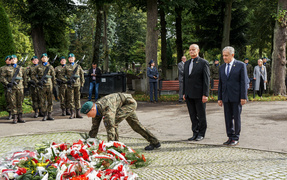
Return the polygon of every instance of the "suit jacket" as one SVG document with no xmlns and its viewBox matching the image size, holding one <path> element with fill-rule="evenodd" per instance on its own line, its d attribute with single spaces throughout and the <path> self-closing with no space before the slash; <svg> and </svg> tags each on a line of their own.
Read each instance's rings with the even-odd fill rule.
<svg viewBox="0 0 287 180">
<path fill-rule="evenodd" d="M 194 99 L 202 98 L 203 95 L 208 97 L 209 93 L 210 75 L 209 67 L 209 63 L 205 59 L 198 57 L 194 59 L 193 64 L 193 68 L 191 73 L 189 76 L 189 68 L 191 61 L 191 59 L 187 61 L 186 62 L 184 66 L 183 86 L 183 94 L 187 97 Z"/>
<path fill-rule="evenodd" d="M 156 67 L 150 68 L 152 67 L 148 67 L 147 70 L 147 75 L 149 78 L 149 82 L 157 82 L 159 77 L 159 75 L 158 71 Z M 157 78 L 156 80 L 154 77 L 155 75 Z"/>
<path fill-rule="evenodd" d="M 100 83 L 101 77 L 101 71 L 97 66 L 96 69 L 95 74 L 97 75 L 96 78 L 96 83 Z M 89 79 L 91 83 L 93 81 L 93 77 L 90 75 L 93 74 L 93 68 L 90 68 L 89 71 Z"/>
<path fill-rule="evenodd" d="M 182 61 L 178 63 L 178 78 L 180 82 L 183 82 L 184 68 L 184 64 Z"/>
<path fill-rule="evenodd" d="M 229 78 L 225 73 L 226 63 L 220 66 L 219 71 L 219 75 L 218 96 L 218 100 L 222 100 L 224 102 L 240 102 L 241 99 L 247 99 L 247 87 L 248 81 L 247 70 L 246 66 L 243 62 L 235 60 L 229 74 Z"/>
</svg>

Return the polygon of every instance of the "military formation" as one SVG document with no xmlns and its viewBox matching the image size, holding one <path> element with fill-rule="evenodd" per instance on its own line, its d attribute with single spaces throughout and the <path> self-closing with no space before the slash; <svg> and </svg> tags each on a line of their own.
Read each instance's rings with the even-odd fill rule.
<svg viewBox="0 0 287 180">
<path fill-rule="evenodd" d="M 16 55 L 7 56 L 5 59 L 6 65 L 1 67 L 0 70 L 1 75 L 0 80 L 4 87 L 5 91 L 6 104 L 7 104 L 6 108 L 9 114 L 8 119 L 12 121 L 13 124 L 21 123 L 25 123 L 22 117 L 23 111 L 22 106 L 24 99 L 24 88 L 28 88 L 31 95 L 33 109 L 35 113 L 33 118 L 43 117 L 42 121 L 50 120 L 54 120 L 53 115 L 53 88 L 58 87 L 59 91 L 59 98 L 63 116 L 70 115 L 69 119 L 76 118 L 83 118 L 80 114 L 81 105 L 80 98 L 81 90 L 85 82 L 83 70 L 79 63 L 75 63 L 75 55 L 72 53 L 68 54 L 68 59 L 69 61 L 66 65 L 66 59 L 64 56 L 60 57 L 60 65 L 55 68 L 52 65 L 56 58 L 50 64 L 48 55 L 45 53 L 41 55 L 41 63 L 36 55 L 31 58 L 32 64 L 26 68 L 21 67 L 24 65 L 27 58 L 22 62 L 18 63 L 18 59 Z"/>
</svg>

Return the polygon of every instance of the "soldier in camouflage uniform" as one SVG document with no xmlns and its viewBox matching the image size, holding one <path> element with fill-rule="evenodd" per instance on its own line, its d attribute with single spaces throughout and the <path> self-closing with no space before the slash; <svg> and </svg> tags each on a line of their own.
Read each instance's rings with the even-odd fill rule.
<svg viewBox="0 0 287 180">
<path fill-rule="evenodd" d="M 114 93 L 101 98 L 95 103 L 89 101 L 84 104 L 81 110 L 82 113 L 87 114 L 88 117 L 92 117 L 92 127 L 89 133 L 89 137 L 95 138 L 97 135 L 100 123 L 102 119 L 106 128 L 108 137 L 108 141 L 119 141 L 118 128 L 118 124 L 125 119 L 134 131 L 138 133 L 146 139 L 151 144 L 144 148 L 147 150 L 152 150 L 156 148 L 160 147 L 160 143 L 156 137 L 140 123 L 136 114 L 135 111 L 137 107 L 137 103 L 130 94 L 118 93 Z"/>
<path fill-rule="evenodd" d="M 42 64 L 38 65 L 35 70 L 32 74 L 32 80 L 34 80 L 38 86 L 39 87 L 40 107 L 42 111 L 44 114 L 42 121 L 51 120 L 55 120 L 52 116 L 53 106 L 53 85 L 56 85 L 55 72 L 53 66 L 48 63 L 48 58 L 46 53 L 43 53 L 41 57 Z M 42 78 L 47 67 L 49 69 L 47 73 L 44 81 L 41 81 Z"/>
<path fill-rule="evenodd" d="M 11 104 L 9 104 L 9 102 L 7 94 L 7 89 L 5 85 L 3 84 L 5 96 L 6 105 L 6 109 L 9 114 L 8 118 L 6 119 L 10 120 L 12 119 L 12 115 L 11 110 L 12 112 L 11 108 Z M 11 66 L 11 57 L 10 55 L 6 57 L 5 60 L 6 66 L 4 66 L 0 67 L 0 75 L 2 72 L 2 68 L 6 69 L 7 67 Z"/>
<path fill-rule="evenodd" d="M 81 101 L 80 103 L 81 90 L 84 85 L 85 82 L 83 69 L 82 69 L 80 65 L 76 64 L 75 63 L 75 55 L 72 53 L 71 52 L 68 56 L 69 64 L 67 64 L 65 70 L 66 68 L 67 84 L 68 85 L 67 92 L 67 98 L 68 106 L 71 112 L 70 120 L 71 119 L 75 118 L 73 117 L 80 118 L 84 118 L 80 115 Z M 73 75 L 74 69 L 78 66 L 79 66 L 75 74 Z M 74 76 L 72 80 L 71 79 L 72 75 L 73 77 Z M 75 114 L 74 112 L 74 108 L 76 112 Z"/>
<path fill-rule="evenodd" d="M 66 81 L 67 81 L 65 72 L 66 64 L 66 60 L 64 56 L 63 55 L 60 59 L 60 65 L 55 68 L 55 75 L 59 91 L 60 107 L 61 105 L 62 112 L 62 116 L 70 115 L 68 110 L 67 103 L 67 86 Z"/>
<path fill-rule="evenodd" d="M 40 103 L 39 92 L 39 88 L 37 86 L 36 82 L 31 78 L 38 65 L 39 61 L 36 55 L 31 58 L 33 65 L 28 66 L 26 69 L 26 81 L 29 85 L 29 89 L 32 100 L 32 106 L 35 113 L 34 116 L 34 118 L 37 118 L 39 115 Z"/>
<path fill-rule="evenodd" d="M 11 66 L 7 66 L 6 68 L 2 68 L 2 70 L 0 80 L 7 88 L 7 92 L 8 102 L 10 103 L 12 112 L 13 124 L 17 124 L 17 122 L 21 123 L 25 123 L 25 122 L 22 118 L 22 114 L 23 112 L 22 107 L 24 96 L 24 91 L 23 80 L 25 80 L 25 74 L 23 69 L 21 66 L 17 65 L 18 60 L 16 55 L 12 55 Z M 16 77 L 15 84 L 11 82 L 14 75 L 18 68 L 19 68 L 19 72 Z M 15 116 L 18 115 L 18 118 Z"/>
<path fill-rule="evenodd" d="M 253 68 L 251 64 L 249 64 L 249 60 L 250 59 L 246 58 L 245 57 L 244 62 L 246 65 L 248 78 L 251 80 L 253 79 Z"/>
<path fill-rule="evenodd" d="M 216 59 L 215 58 L 214 63 L 211 67 L 210 65 L 210 77 L 211 79 L 218 80 L 219 78 L 219 68 L 220 64 L 219 66 L 219 61 L 220 60 Z"/>
</svg>

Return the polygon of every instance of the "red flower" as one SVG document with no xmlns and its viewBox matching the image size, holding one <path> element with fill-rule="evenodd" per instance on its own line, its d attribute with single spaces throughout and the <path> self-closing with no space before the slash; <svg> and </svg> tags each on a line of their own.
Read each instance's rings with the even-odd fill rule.
<svg viewBox="0 0 287 180">
<path fill-rule="evenodd" d="M 67 145 L 63 144 L 60 144 L 60 148 L 63 152 L 63 150 L 67 150 Z"/>
<path fill-rule="evenodd" d="M 142 158 L 145 163 L 146 161 L 145 156 L 142 154 Z"/>
<path fill-rule="evenodd" d="M 26 173 L 28 171 L 24 168 L 19 168 L 16 172 L 18 175 L 22 175 Z"/>
<path fill-rule="evenodd" d="M 31 160 L 34 161 L 36 163 L 38 163 L 38 160 L 34 158 Z"/>
</svg>

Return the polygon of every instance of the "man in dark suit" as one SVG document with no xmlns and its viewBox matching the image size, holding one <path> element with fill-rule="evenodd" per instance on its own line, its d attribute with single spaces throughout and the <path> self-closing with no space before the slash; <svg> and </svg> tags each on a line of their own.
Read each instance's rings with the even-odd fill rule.
<svg viewBox="0 0 287 180">
<path fill-rule="evenodd" d="M 204 139 L 205 134 L 207 126 L 206 117 L 206 102 L 208 101 L 209 89 L 210 78 L 209 63 L 204 59 L 199 57 L 199 45 L 193 44 L 189 47 L 189 51 L 191 59 L 186 62 L 184 66 L 183 85 L 183 97 L 186 101 L 192 125 L 193 136 L 187 140 L 191 141 L 195 140 L 200 141 Z"/>
<path fill-rule="evenodd" d="M 89 71 L 89 80 L 90 84 L 89 89 L 89 95 L 88 100 L 91 101 L 92 97 L 92 93 L 94 87 L 95 89 L 95 101 L 97 101 L 98 97 L 98 90 L 101 79 L 101 70 L 98 68 L 96 63 L 94 63 L 93 62 L 91 70 L 90 68 Z"/>
<path fill-rule="evenodd" d="M 246 65 L 242 62 L 234 59 L 234 48 L 227 45 L 222 51 L 223 56 L 224 64 L 220 66 L 219 71 L 219 76 L 218 99 L 218 106 L 224 106 L 224 110 L 226 129 L 228 140 L 222 144 L 227 145 L 235 146 L 239 143 L 239 139 L 241 127 L 241 117 L 242 105 L 246 104 L 247 98 L 247 87 L 248 81 Z"/>
</svg>

